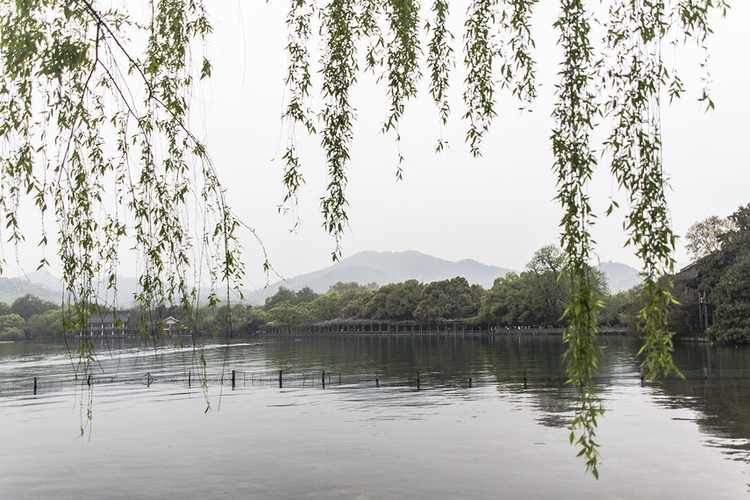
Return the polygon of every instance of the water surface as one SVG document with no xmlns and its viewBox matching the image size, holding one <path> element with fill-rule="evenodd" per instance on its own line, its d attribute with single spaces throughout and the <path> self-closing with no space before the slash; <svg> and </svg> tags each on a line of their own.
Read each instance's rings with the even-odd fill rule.
<svg viewBox="0 0 750 500">
<path fill-rule="evenodd" d="M 606 410 L 599 429 L 603 457 L 599 482 L 586 475 L 567 441 L 567 425 L 576 401 L 574 392 L 563 383 L 560 337 L 497 337 L 494 342 L 480 337 L 388 336 L 383 335 L 255 339 L 193 347 L 146 347 L 114 342 L 98 346 L 99 356 L 88 377 L 64 346 L 29 343 L 0 344 L 0 499 L 48 499 L 151 498 L 188 499 L 229 498 L 287 499 L 306 498 L 341 499 L 573 498 L 582 499 L 750 499 L 750 350 L 678 344 L 675 355 L 688 379 L 641 385 L 634 340 L 620 337 L 603 338 L 597 390 Z M 281 369 L 283 388 L 277 383 Z"/>
</svg>

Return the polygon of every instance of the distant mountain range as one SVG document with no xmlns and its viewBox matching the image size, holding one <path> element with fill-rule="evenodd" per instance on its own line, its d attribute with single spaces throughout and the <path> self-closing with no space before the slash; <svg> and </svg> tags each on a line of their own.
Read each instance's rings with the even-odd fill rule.
<svg viewBox="0 0 750 500">
<path fill-rule="evenodd" d="M 249 293 L 246 298 L 251 303 L 263 303 L 266 297 L 272 296 L 281 286 L 294 290 L 309 287 L 319 293 L 326 291 L 337 282 L 356 282 L 362 284 L 375 283 L 379 285 L 415 279 L 422 282 L 431 282 L 461 276 L 465 277 L 470 283 L 490 287 L 496 278 L 504 275 L 511 270 L 466 259 L 455 262 L 442 259 L 415 251 L 387 252 L 363 251 L 346 258 L 326 268 L 277 282 L 265 288 Z"/>
<path fill-rule="evenodd" d="M 9 278 L 0 278 L 0 301 L 8 304 L 19 297 L 30 294 L 46 300 L 59 303 L 61 300 L 64 287 L 62 280 L 46 270 L 42 270 L 29 273 L 21 277 Z M 122 304 L 128 304 L 132 302 L 132 297 L 139 289 L 138 278 L 118 276 L 118 296 Z"/>
<path fill-rule="evenodd" d="M 510 269 L 485 264 L 469 259 L 453 262 L 415 251 L 387 252 L 363 251 L 323 269 L 277 282 L 265 288 L 246 294 L 246 299 L 253 304 L 263 303 L 266 298 L 274 295 L 280 286 L 294 290 L 309 287 L 319 293 L 324 292 L 337 282 L 375 283 L 379 285 L 413 279 L 423 282 L 428 282 L 463 276 L 472 284 L 479 284 L 486 288 L 491 287 L 495 279 L 509 273 Z M 605 262 L 599 266 L 606 277 L 611 291 L 616 292 L 628 289 L 639 284 L 641 280 L 637 270 L 624 264 L 613 262 Z"/>
<path fill-rule="evenodd" d="M 426 283 L 461 276 L 471 283 L 481 285 L 486 288 L 491 287 L 495 279 L 509 273 L 510 269 L 484 264 L 472 259 L 450 261 L 415 251 L 388 252 L 362 251 L 323 269 L 276 282 L 265 288 L 245 293 L 245 300 L 252 304 L 261 304 L 282 286 L 294 290 L 309 287 L 319 293 L 326 291 L 337 282 L 356 282 L 362 284 L 374 283 L 380 285 L 414 279 Z M 36 271 L 19 278 L 0 278 L 0 301 L 8 303 L 25 294 L 32 294 L 48 300 L 59 301 L 63 287 L 61 280 L 47 271 Z M 640 283 L 641 279 L 637 270 L 624 264 L 613 262 L 603 262 L 599 267 L 605 275 L 611 291 L 616 292 L 628 289 Z M 122 304 L 129 303 L 133 295 L 138 289 L 138 279 L 129 277 L 118 277 L 118 294 Z"/>
<path fill-rule="evenodd" d="M 599 268 L 606 277 L 610 292 L 614 293 L 627 290 L 641 284 L 642 279 L 638 270 L 625 264 L 614 262 L 604 262 L 599 264 Z"/>
<path fill-rule="evenodd" d="M 0 301 L 10 305 L 16 298 L 23 296 L 27 294 L 31 294 L 43 299 L 55 302 L 60 302 L 61 298 L 61 294 L 47 287 L 43 284 L 33 281 L 26 277 L 19 277 L 15 278 L 0 278 Z"/>
</svg>

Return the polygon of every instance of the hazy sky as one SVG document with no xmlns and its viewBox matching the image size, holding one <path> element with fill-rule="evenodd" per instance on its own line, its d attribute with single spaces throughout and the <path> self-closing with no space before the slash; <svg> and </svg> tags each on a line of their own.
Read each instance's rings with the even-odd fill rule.
<svg viewBox="0 0 750 500">
<path fill-rule="evenodd" d="M 352 96 L 359 115 L 349 171 L 350 226 L 343 241 L 344 256 L 363 250 L 416 250 L 453 260 L 469 258 L 505 267 L 522 268 L 535 249 L 558 238 L 559 207 L 553 199 L 555 193 L 550 142 L 552 94 L 559 55 L 552 24 L 559 1 L 541 1 L 535 18 L 540 95 L 531 113 L 517 111 L 515 102 L 507 95 L 500 96 L 499 116 L 486 138 L 483 158 L 472 159 L 463 141 L 466 125 L 462 120 L 462 21 L 468 1 L 451 1 L 458 63 L 452 77 L 452 117 L 446 133 L 452 148 L 439 155 L 432 150 L 439 131 L 437 112 L 426 91 L 427 80 L 420 82 L 421 96 L 409 105 L 401 126 L 402 150 L 406 158 L 404 182 L 395 182 L 397 148 L 392 138 L 379 133 L 386 111 L 385 93 L 370 76 L 361 79 Z M 192 124 L 205 138 L 236 213 L 256 228 L 266 244 L 275 267 L 286 277 L 327 266 L 335 242 L 321 229 L 320 198 L 325 192 L 326 169 L 318 138 L 308 139 L 300 129 L 298 139 L 307 184 L 301 189 L 298 210 L 303 225 L 291 233 L 295 216 L 279 214 L 276 208 L 283 196 L 279 155 L 283 145 L 280 117 L 283 105 L 286 31 L 284 24 L 287 1 L 207 1 L 215 31 L 207 51 L 213 63 L 213 78 L 195 93 L 197 120 Z M 703 53 L 690 49 L 680 61 L 684 78 L 690 85 L 686 99 L 663 112 L 666 169 L 671 178 L 670 204 L 675 231 L 682 235 L 693 222 L 711 215 L 728 215 L 739 205 L 750 202 L 750 99 L 750 70 L 746 63 L 750 40 L 750 2 L 737 0 L 727 20 L 716 20 L 716 35 L 710 40 L 713 87 L 717 109 L 707 115 L 695 99 L 699 90 L 696 67 Z M 639 265 L 631 250 L 623 247 L 622 209 L 606 220 L 603 213 L 611 197 L 625 202 L 603 164 L 590 189 L 596 208 L 602 215 L 595 230 L 598 258 Z M 251 288 L 262 285 L 259 252 L 249 235 L 243 235 Z M 677 260 L 682 265 L 688 260 L 681 248 Z"/>
</svg>

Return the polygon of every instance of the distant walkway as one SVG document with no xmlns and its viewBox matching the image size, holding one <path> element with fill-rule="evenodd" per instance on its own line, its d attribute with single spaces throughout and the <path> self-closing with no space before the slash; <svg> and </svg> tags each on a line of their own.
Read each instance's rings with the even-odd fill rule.
<svg viewBox="0 0 750 500">
<path fill-rule="evenodd" d="M 400 321 L 366 320 L 352 319 L 348 320 L 332 320 L 291 327 L 287 326 L 266 326 L 257 332 L 261 335 L 283 335 L 287 334 L 300 335 L 333 334 L 391 334 L 416 335 L 562 335 L 565 328 L 542 326 L 506 326 L 471 324 L 463 320 L 449 320 L 422 322 L 414 321 Z M 630 332 L 626 327 L 599 327 L 599 333 L 605 335 L 623 335 Z"/>
</svg>

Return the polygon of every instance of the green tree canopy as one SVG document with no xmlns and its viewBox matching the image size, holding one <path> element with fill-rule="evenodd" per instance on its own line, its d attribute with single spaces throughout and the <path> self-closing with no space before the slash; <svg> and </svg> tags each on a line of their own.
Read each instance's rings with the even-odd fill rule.
<svg viewBox="0 0 750 500">
<path fill-rule="evenodd" d="M 0 338 L 18 339 L 24 337 L 24 327 L 25 321 L 20 315 L 13 313 L 0 316 Z"/>
<path fill-rule="evenodd" d="M 59 338 L 63 336 L 65 332 L 63 322 L 63 310 L 58 308 L 45 311 L 41 313 L 32 315 L 25 321 L 24 330 L 27 337 L 34 338 L 55 337 Z"/>
<path fill-rule="evenodd" d="M 413 316 L 424 321 L 443 319 L 461 319 L 473 317 L 478 314 L 483 292 L 481 287 L 469 284 L 464 277 L 457 277 L 449 280 L 437 281 L 426 285 Z"/>
<path fill-rule="evenodd" d="M 46 301 L 35 296 L 28 294 L 14 300 L 10 308 L 12 313 L 17 314 L 23 318 L 27 319 L 34 315 L 40 314 L 50 310 L 56 309 L 59 307 L 52 302 Z"/>
</svg>

